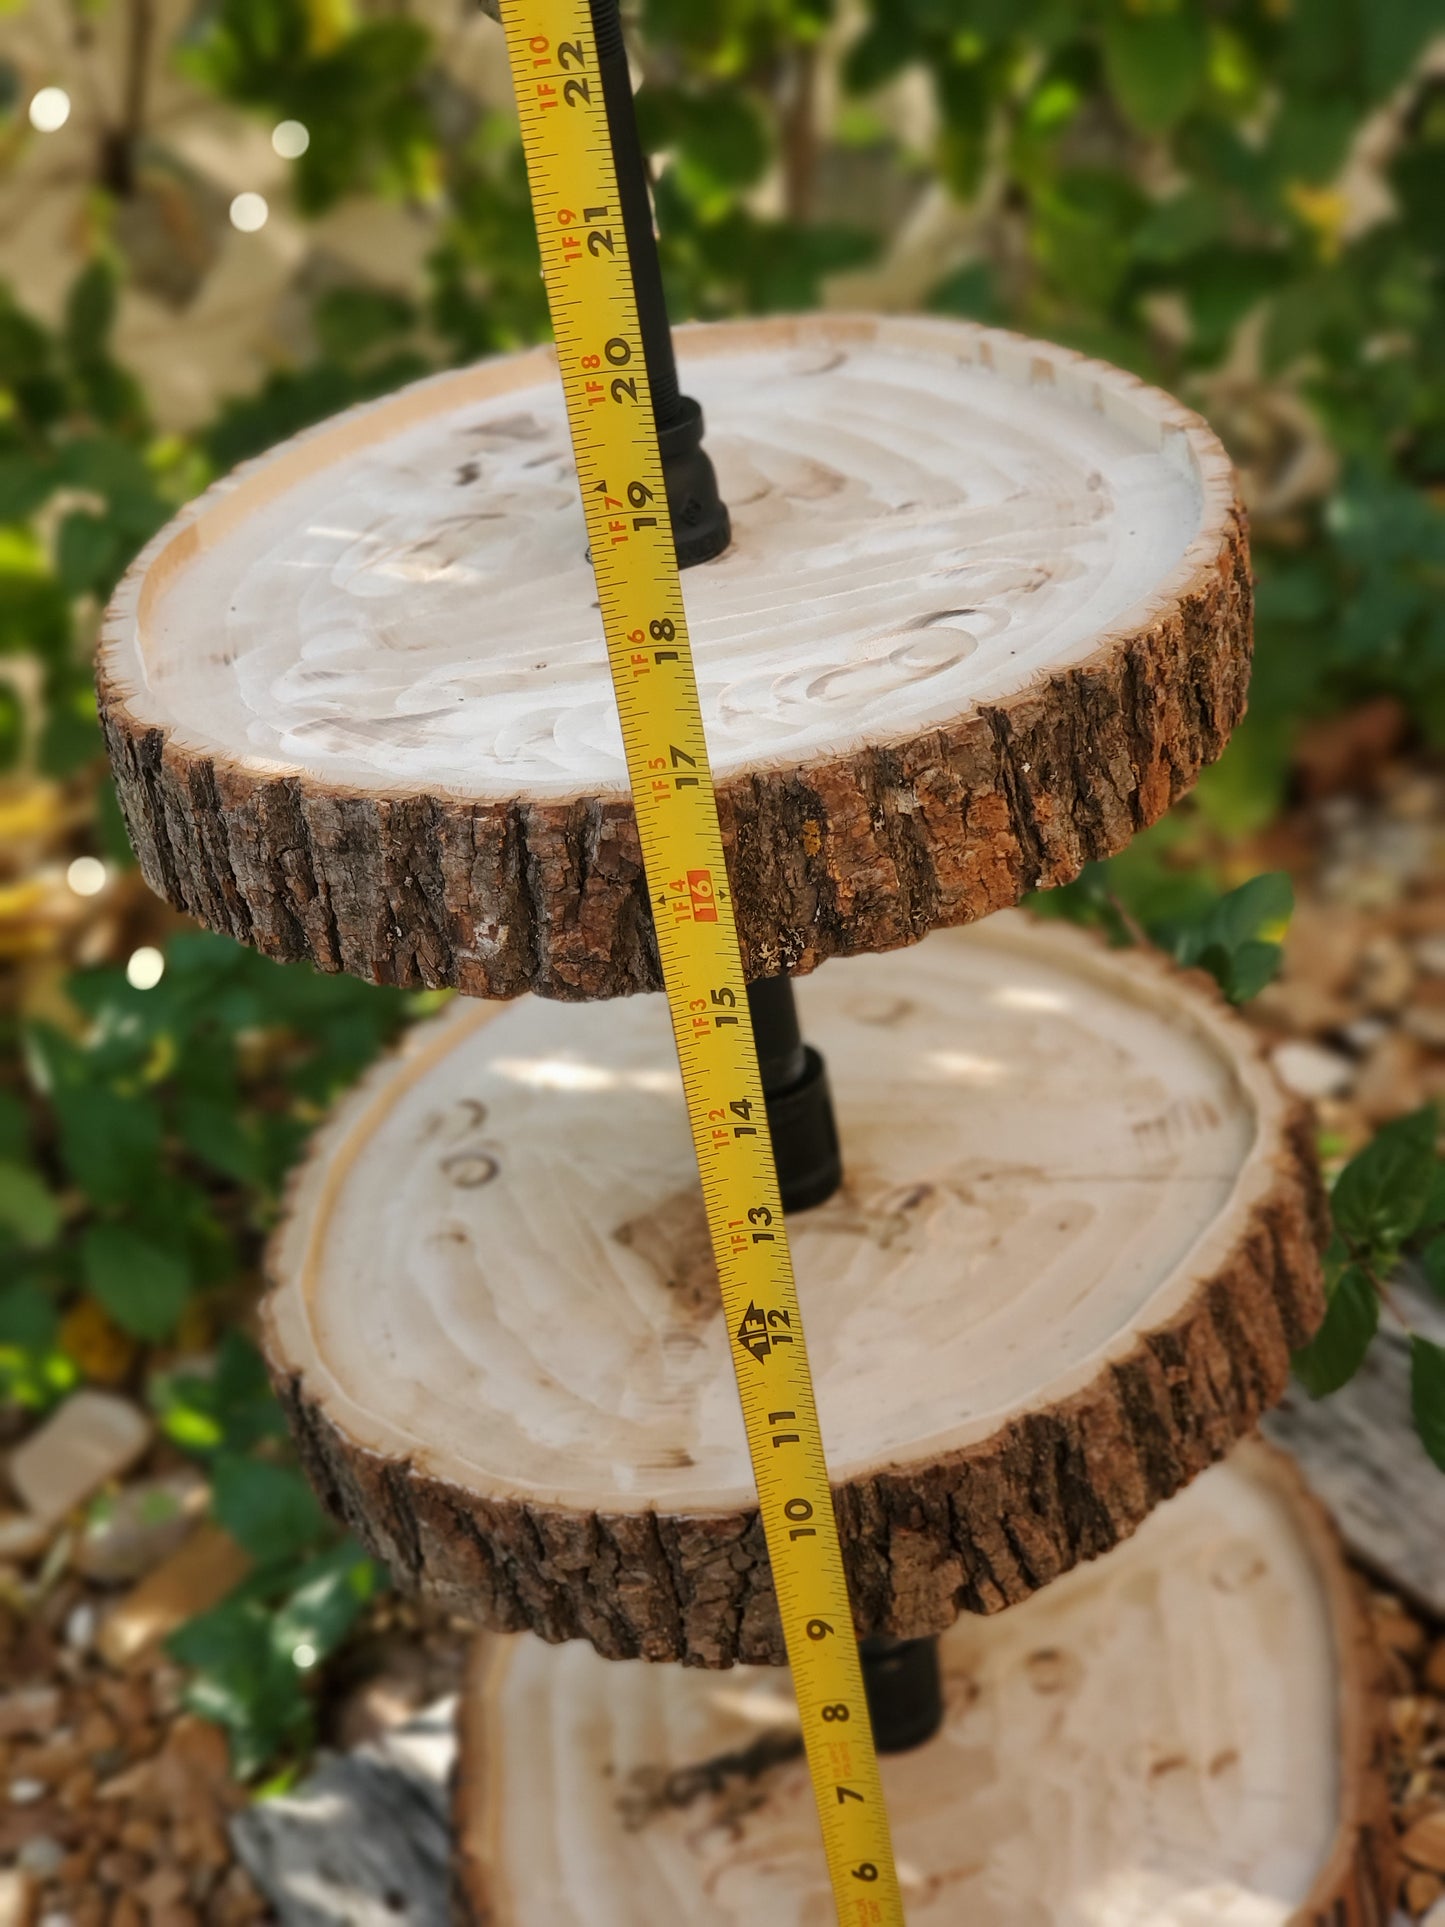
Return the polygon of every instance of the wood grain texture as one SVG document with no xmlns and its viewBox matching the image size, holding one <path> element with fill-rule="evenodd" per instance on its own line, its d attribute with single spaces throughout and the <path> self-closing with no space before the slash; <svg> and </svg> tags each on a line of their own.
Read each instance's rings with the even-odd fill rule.
<svg viewBox="0 0 1445 1927">
<path fill-rule="evenodd" d="M 1250 1443 L 1153 1516 L 1130 1544 L 997 1620 L 960 1622 L 941 1642 L 947 1718 L 933 1742 L 881 1764 L 906 1905 L 912 1927 L 1295 1927 L 1385 1927 L 1394 1881 L 1380 1661 L 1328 1523 L 1286 1461 Z M 786 1677 L 748 1669 L 723 1680 L 487 1635 L 478 1640 L 460 1710 L 456 1821 L 459 1885 L 473 1921 L 491 1927 L 823 1927 L 834 1918 Z"/>
<path fill-rule="evenodd" d="M 1133 377 L 1060 349 L 958 322 L 823 316 L 682 330 L 683 379 L 708 410 L 709 442 L 734 519 L 734 546 L 684 579 L 701 694 L 748 974 L 808 971 L 827 956 L 895 947 L 1003 907 L 1119 848 L 1190 786 L 1242 716 L 1252 636 L 1246 529 L 1226 456 L 1201 420 Z M 96 665 L 101 716 L 127 821 L 147 880 L 182 909 L 272 955 L 398 984 L 454 985 L 473 995 L 594 998 L 657 987 L 657 958 L 554 360 L 542 349 L 440 376 L 312 430 L 218 485 L 155 538 L 116 591 Z"/>
<path fill-rule="evenodd" d="M 1158 1503 L 1219 1457 L 1284 1390 L 1290 1356 L 1321 1315 L 1315 1163 L 1303 1112 L 1278 1089 L 1251 1035 L 1206 986 L 1141 953 L 1112 953 L 1077 931 L 1009 914 L 967 931 L 940 933 L 906 956 L 832 964 L 804 987 L 802 1022 L 827 1058 L 843 1140 L 845 1190 L 789 1228 L 858 1627 L 913 1635 L 1013 1604 L 1127 1536 Z M 664 1003 L 642 997 L 603 1011 L 536 1001 L 461 1009 L 421 1030 L 401 1057 L 375 1071 L 319 1134 L 271 1249 L 264 1341 L 308 1471 L 325 1501 L 410 1583 L 490 1625 L 591 1642 L 604 1653 L 716 1665 L 782 1658 L 782 1642 Z"/>
</svg>

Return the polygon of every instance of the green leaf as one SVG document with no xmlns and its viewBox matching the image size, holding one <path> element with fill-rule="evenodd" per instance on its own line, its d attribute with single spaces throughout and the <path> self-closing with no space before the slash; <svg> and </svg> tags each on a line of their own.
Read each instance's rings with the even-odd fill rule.
<svg viewBox="0 0 1445 1927">
<path fill-rule="evenodd" d="M 1279 941 L 1293 908 L 1293 891 L 1289 876 L 1282 872 L 1261 874 L 1219 899 L 1195 923 L 1153 923 L 1153 933 L 1183 963 L 1210 971 L 1232 1002 L 1241 1003 L 1256 994 L 1275 976 L 1281 956 Z"/>
<path fill-rule="evenodd" d="M 186 1704 L 197 1714 L 228 1729 L 234 1769 L 240 1779 L 251 1778 L 285 1746 L 302 1743 L 309 1737 L 312 1717 L 310 1701 L 303 1687 L 304 1676 L 273 1641 L 269 1605 L 244 1588 L 217 1607 L 182 1626 L 166 1643 L 173 1658 L 194 1672 L 185 1689 Z"/>
<path fill-rule="evenodd" d="M 28 454 L 8 453 L 0 456 L 0 522 L 24 522 L 44 503 L 54 485 L 55 476 L 52 465 Z"/>
<path fill-rule="evenodd" d="M 329 358 L 348 366 L 404 335 L 415 325 L 416 313 L 413 304 L 394 292 L 375 288 L 341 287 L 325 291 L 317 302 L 313 320 L 322 349 Z"/>
<path fill-rule="evenodd" d="M 1437 1117 L 1431 1106 L 1386 1125 L 1346 1166 L 1336 1182 L 1331 1199 L 1332 1214 L 1338 1230 L 1360 1251 L 1393 1253 L 1421 1224 L 1435 1189 Z"/>
<path fill-rule="evenodd" d="M 30 1136 L 30 1116 L 26 1105 L 20 1098 L 8 1091 L 0 1091 L 0 1157 L 14 1161 L 24 1160 Z"/>
<path fill-rule="evenodd" d="M 1445 1224 L 1445 1161 L 1437 1158 L 1426 1203 L 1416 1230 L 1423 1232 Z"/>
<path fill-rule="evenodd" d="M 67 345 L 72 356 L 78 362 L 90 361 L 102 354 L 115 316 L 116 300 L 116 278 L 112 269 L 101 260 L 93 260 L 72 283 L 67 299 L 65 323 Z"/>
<path fill-rule="evenodd" d="M 663 87 L 651 83 L 639 91 L 636 102 L 639 130 L 646 151 L 671 150 L 678 161 L 694 175 L 697 188 L 705 193 L 751 185 L 765 171 L 769 158 L 769 137 L 761 117 L 745 93 L 732 86 L 706 90 Z"/>
<path fill-rule="evenodd" d="M 0 1225 L 12 1233 L 17 1242 L 29 1249 L 43 1249 L 54 1243 L 62 1222 L 60 1207 L 39 1174 L 26 1165 L 4 1160 L 0 1165 Z"/>
<path fill-rule="evenodd" d="M 1428 1454 L 1441 1471 L 1445 1471 L 1445 1348 L 1417 1335 L 1411 1337 L 1411 1406 L 1416 1428 Z"/>
<path fill-rule="evenodd" d="M 1379 1313 L 1378 1297 L 1366 1273 L 1359 1266 L 1350 1266 L 1341 1274 L 1330 1297 L 1325 1318 L 1313 1341 L 1293 1355 L 1293 1369 L 1311 1397 L 1320 1398 L 1335 1392 L 1352 1377 L 1360 1365 L 1377 1328 Z"/>
<path fill-rule="evenodd" d="M 136 1336 L 156 1343 L 171 1335 L 189 1298 L 190 1278 L 186 1265 L 174 1253 L 119 1225 L 102 1224 L 89 1227 L 81 1244 L 82 1272 L 91 1291 L 121 1328 Z"/>
<path fill-rule="evenodd" d="M 261 1174 L 259 1148 L 248 1120 L 238 1116 L 234 1103 L 223 1103 L 201 1096 L 185 1095 L 177 1105 L 176 1120 L 181 1137 L 193 1152 L 216 1171 L 244 1185 L 257 1185 Z"/>
<path fill-rule="evenodd" d="M 62 585 L 71 597 L 91 593 L 105 594 L 112 587 L 120 556 L 120 549 L 116 531 L 109 521 L 85 511 L 72 511 L 61 522 L 57 537 L 56 566 Z"/>
<path fill-rule="evenodd" d="M 11 1346 L 34 1352 L 42 1351 L 53 1344 L 59 1324 L 55 1303 L 38 1285 L 27 1281 L 7 1285 L 0 1289 L 0 1346 Z"/>
<path fill-rule="evenodd" d="M 1283 952 L 1279 944 L 1247 939 L 1229 956 L 1222 986 L 1231 1002 L 1242 1003 L 1250 1000 L 1277 976 Z"/>
<path fill-rule="evenodd" d="M 299 1582 L 277 1611 L 271 1636 L 278 1652 L 305 1671 L 336 1649 L 378 1588 L 382 1570 L 349 1540 L 312 1561 L 304 1570 Z"/>
<path fill-rule="evenodd" d="M 296 1470 L 227 1452 L 218 1456 L 213 1467 L 213 1504 L 216 1518 L 260 1565 L 273 1565 L 292 1560 L 316 1543 L 325 1530 L 325 1519 L 308 1485 Z"/>
<path fill-rule="evenodd" d="M 17 1404 L 30 1410 L 46 1410 L 75 1385 L 79 1376 L 74 1364 L 55 1346 L 59 1319 L 53 1298 L 33 1280 L 22 1280 L 0 1288 L 0 1404 Z"/>
<path fill-rule="evenodd" d="M 1126 115 L 1145 133 L 1168 132 L 1196 103 L 1202 94 L 1208 70 L 1208 26 L 1203 10 L 1192 4 L 1179 4 L 1171 11 L 1137 11 L 1120 5 L 1111 13 L 1103 29 L 1105 65 L 1110 85 Z"/>
<path fill-rule="evenodd" d="M 151 1401 L 168 1436 L 185 1450 L 203 1454 L 222 1448 L 241 1455 L 263 1440 L 285 1437 L 285 1424 L 258 1350 L 234 1328 L 221 1338 L 214 1371 L 206 1376 L 191 1374 L 159 1375 L 151 1384 Z"/>
<path fill-rule="evenodd" d="M 1445 1233 L 1440 1233 L 1428 1242 L 1418 1255 L 1418 1263 L 1427 1281 L 1436 1294 L 1445 1299 Z"/>
<path fill-rule="evenodd" d="M 1210 917 L 1210 927 L 1228 947 L 1233 948 L 1268 934 L 1277 938 L 1283 934 L 1294 908 L 1293 886 L 1287 872 L 1269 872 L 1256 876 L 1223 897 Z"/>
<path fill-rule="evenodd" d="M 1200 248 L 1225 238 L 1228 232 L 1226 205 L 1221 197 L 1200 187 L 1190 187 L 1184 191 L 1156 204 L 1136 229 L 1133 238 L 1133 252 L 1138 261 L 1165 263 L 1178 261 Z"/>
<path fill-rule="evenodd" d="M 143 1095 L 124 1096 L 108 1088 L 91 1085 L 56 1089 L 52 1098 L 58 1122 L 60 1154 L 72 1178 L 96 1204 L 119 1206 L 148 1189 L 160 1187 L 159 1158 L 162 1132 L 160 1114 L 153 1100 Z"/>
</svg>

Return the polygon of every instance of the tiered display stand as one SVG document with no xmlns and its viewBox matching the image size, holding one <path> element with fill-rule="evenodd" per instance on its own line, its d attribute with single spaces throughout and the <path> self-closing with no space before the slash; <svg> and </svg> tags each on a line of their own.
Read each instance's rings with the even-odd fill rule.
<svg viewBox="0 0 1445 1927">
<path fill-rule="evenodd" d="M 789 1223 L 859 1633 L 895 1642 L 942 1633 L 942 1728 L 884 1766 L 910 1919 L 1003 1927 L 1383 1922 L 1388 1838 L 1371 1667 L 1334 1543 L 1290 1472 L 1252 1443 L 1174 1498 L 1252 1429 L 1320 1315 L 1317 1188 L 1306 1123 L 1208 984 L 1004 910 L 1122 845 L 1185 790 L 1242 714 L 1251 629 L 1247 551 L 1228 461 L 1204 424 L 1154 389 L 1062 350 L 958 323 L 828 317 L 686 330 L 678 343 L 732 521 L 732 547 L 685 578 L 690 622 L 749 975 L 821 971 L 800 992 L 805 1032 L 826 1059 L 842 1147 L 842 1188 Z M 494 1927 L 822 1924 L 831 1907 L 783 1672 L 695 1670 L 779 1662 L 783 1652 L 666 1014 L 657 986 L 656 953 L 555 366 L 543 350 L 439 377 L 306 434 L 213 490 L 157 539 L 120 590 L 100 647 L 101 710 L 145 874 L 178 905 L 275 956 L 518 1003 L 453 1005 L 371 1075 L 318 1134 L 273 1246 L 265 1344 L 307 1468 L 324 1498 L 399 1574 L 485 1625 L 464 1710 L 459 1829 L 465 1891 Z"/>
</svg>

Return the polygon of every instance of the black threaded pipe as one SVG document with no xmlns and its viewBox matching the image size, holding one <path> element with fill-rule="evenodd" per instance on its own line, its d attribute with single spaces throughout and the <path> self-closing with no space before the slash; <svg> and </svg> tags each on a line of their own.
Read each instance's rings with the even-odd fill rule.
<svg viewBox="0 0 1445 1927">
<path fill-rule="evenodd" d="M 590 0 L 603 97 L 618 183 L 621 216 L 631 267 L 637 314 L 662 459 L 678 566 L 685 567 L 711 559 L 726 548 L 731 536 L 729 515 L 719 493 L 715 473 L 703 446 L 703 413 L 695 401 L 681 394 L 661 274 L 646 166 L 639 137 L 618 0 Z"/>
</svg>

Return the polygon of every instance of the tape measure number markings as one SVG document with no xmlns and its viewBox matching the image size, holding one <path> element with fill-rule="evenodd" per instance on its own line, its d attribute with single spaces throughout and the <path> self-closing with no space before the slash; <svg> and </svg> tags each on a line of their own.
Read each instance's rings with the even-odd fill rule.
<svg viewBox="0 0 1445 1927">
<path fill-rule="evenodd" d="M 849 1927 L 902 1927 L 903 1917 L 770 1141 L 666 499 L 589 7 L 585 0 L 502 0 L 535 218 L 647 879 L 760 1506 L 839 1919 Z"/>
</svg>

